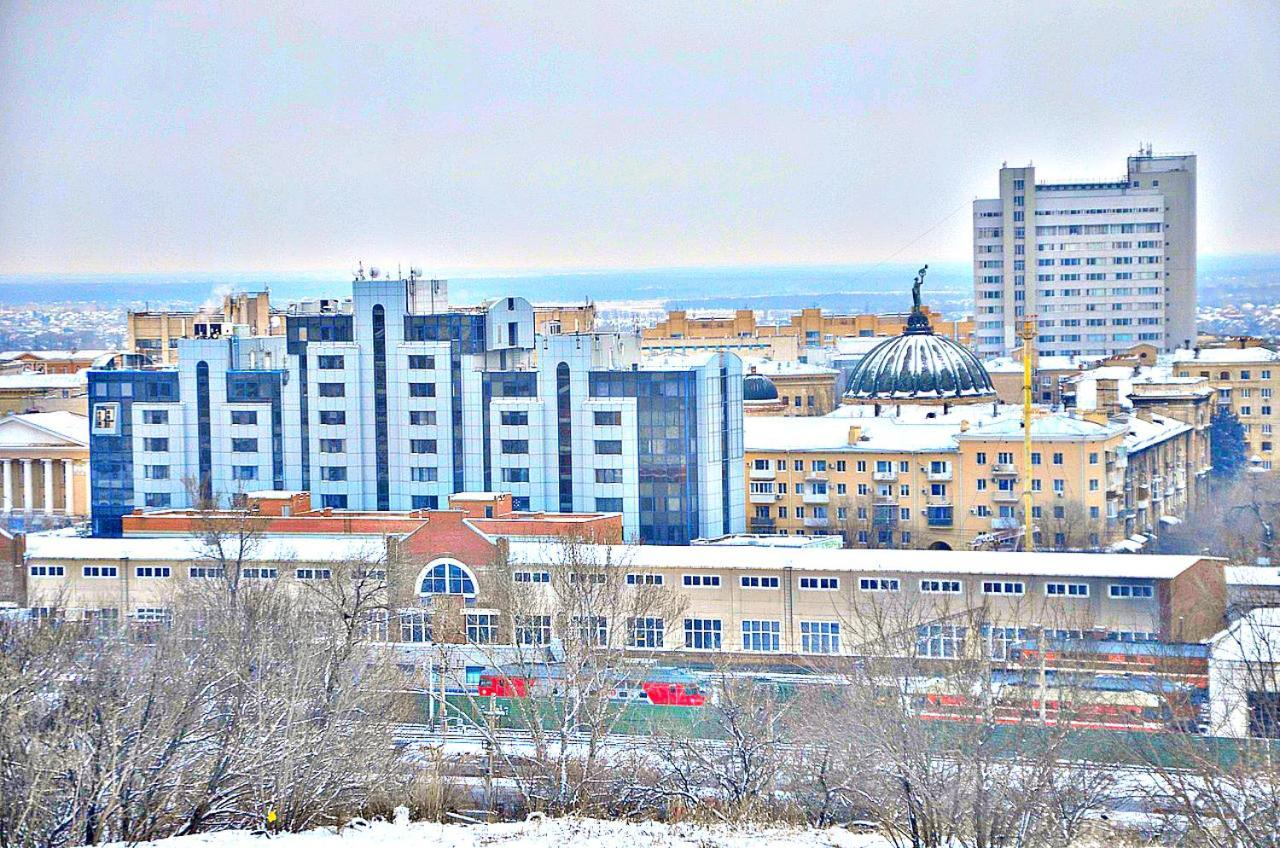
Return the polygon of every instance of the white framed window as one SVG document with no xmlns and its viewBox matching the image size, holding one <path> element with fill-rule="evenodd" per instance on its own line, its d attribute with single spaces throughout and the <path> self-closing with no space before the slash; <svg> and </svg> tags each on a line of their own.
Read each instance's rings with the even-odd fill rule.
<svg viewBox="0 0 1280 848">
<path fill-rule="evenodd" d="M 963 655 L 967 629 L 960 625 L 924 625 L 917 628 L 917 651 L 920 656 L 940 658 L 955 658 Z"/>
<path fill-rule="evenodd" d="M 860 578 L 859 583 L 859 590 L 866 592 L 896 592 L 900 591 L 900 580 L 896 578 Z"/>
<path fill-rule="evenodd" d="M 608 624 L 606 616 L 591 615 L 587 616 L 573 616 L 572 625 L 577 628 L 579 638 L 585 645 L 601 646 L 608 645 Z"/>
<path fill-rule="evenodd" d="M 922 579 L 919 584 L 920 592 L 925 593 L 950 594 L 960 594 L 962 590 L 962 582 L 954 580 L 940 580 Z"/>
<path fill-rule="evenodd" d="M 494 643 L 497 639 L 497 614 L 492 612 L 466 612 L 466 637 L 469 644 L 485 645 Z"/>
<path fill-rule="evenodd" d="M 520 645 L 544 645 L 551 642 L 551 617 L 544 615 L 536 616 L 515 616 L 515 642 Z"/>
<path fill-rule="evenodd" d="M 803 653 L 826 654 L 837 654 L 840 650 L 840 627 L 838 622 L 814 621 L 801 621 L 801 649 Z"/>
<path fill-rule="evenodd" d="M 216 566 L 190 566 L 188 569 L 188 577 L 194 579 L 204 579 L 221 578 L 225 576 L 225 571 L 222 567 Z"/>
<path fill-rule="evenodd" d="M 780 648 L 780 622 L 776 620 L 742 620 L 742 646 L 744 651 L 753 652 L 778 652 Z"/>
<path fill-rule="evenodd" d="M 1150 585 L 1125 583 L 1123 584 L 1109 584 L 1108 589 L 1109 597 L 1113 599 L 1149 599 L 1154 597 L 1154 587 Z"/>
<path fill-rule="evenodd" d="M 1025 594 L 1025 586 L 1023 582 L 1005 581 L 983 581 L 983 594 L 1021 595 Z"/>
<path fill-rule="evenodd" d="M 773 576 L 751 575 L 745 575 L 740 578 L 740 584 L 742 588 L 757 589 L 778 589 L 780 586 L 780 578 Z"/>
<path fill-rule="evenodd" d="M 603 585 L 607 580 L 605 573 L 595 572 L 570 572 L 569 579 L 570 584 Z"/>
<path fill-rule="evenodd" d="M 241 576 L 246 579 L 276 579 L 278 576 L 278 569 L 274 567 L 246 567 L 242 569 Z"/>
<path fill-rule="evenodd" d="M 324 568 L 305 567 L 295 569 L 295 578 L 301 580 L 328 580 L 332 578 L 332 571 L 328 568 Z"/>
<path fill-rule="evenodd" d="M 135 576 L 139 578 L 166 578 L 171 577 L 171 566 L 137 566 L 135 569 Z"/>
<path fill-rule="evenodd" d="M 148 624 L 163 624 L 168 625 L 171 621 L 172 615 L 168 609 L 163 607 L 138 607 L 135 611 L 133 617 L 136 622 Z"/>
<path fill-rule="evenodd" d="M 664 647 L 665 624 L 663 619 L 659 617 L 641 617 L 628 619 L 629 647 L 639 648 L 659 649 Z"/>
<path fill-rule="evenodd" d="M 531 584 L 533 583 L 544 584 L 551 582 L 551 576 L 549 572 L 545 571 L 516 571 L 513 575 L 513 582 Z"/>
<path fill-rule="evenodd" d="M 722 646 L 722 623 L 721 619 L 699 618 L 685 618 L 684 622 L 685 648 L 695 650 L 720 650 Z"/>
<path fill-rule="evenodd" d="M 33 577 L 58 577 L 65 576 L 65 565 L 37 565 L 33 564 L 29 566 L 29 575 Z"/>
<path fill-rule="evenodd" d="M 1067 583 L 1058 582 L 1054 583 L 1047 583 L 1045 587 L 1046 596 L 1055 597 L 1074 597 L 1085 598 L 1089 597 L 1089 588 L 1088 584 L 1082 583 Z"/>
<path fill-rule="evenodd" d="M 838 577 L 800 577 L 800 590 L 839 591 L 840 582 Z"/>
<path fill-rule="evenodd" d="M 626 585 L 664 585 L 664 575 L 652 573 L 628 573 L 626 576 Z"/>
<path fill-rule="evenodd" d="M 698 587 L 717 587 L 721 586 L 721 576 L 717 574 L 685 574 L 682 578 L 682 582 L 685 587 L 697 588 Z"/>
<path fill-rule="evenodd" d="M 85 578 L 114 578 L 118 577 L 118 567 L 113 565 L 86 565 L 82 567 L 82 576 Z"/>
</svg>

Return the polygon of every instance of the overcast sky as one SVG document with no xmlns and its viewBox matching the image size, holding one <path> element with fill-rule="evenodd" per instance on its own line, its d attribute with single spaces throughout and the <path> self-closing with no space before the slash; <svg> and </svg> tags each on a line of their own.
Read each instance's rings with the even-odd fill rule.
<svg viewBox="0 0 1280 848">
<path fill-rule="evenodd" d="M 994 193 L 999 164 L 1035 162 L 1040 179 L 1119 177 L 1139 143 L 1198 154 L 1201 253 L 1280 252 L 1280 2 L 976 3 L 713 4 L 708 3 L 526 4 L 315 2 L 254 14 L 260 3 L 0 3 L 0 272 L 57 271 L 273 270 L 347 268 L 357 260 L 420 264 L 425 270 L 636 267 L 961 260 L 971 256 L 969 200 Z"/>
</svg>

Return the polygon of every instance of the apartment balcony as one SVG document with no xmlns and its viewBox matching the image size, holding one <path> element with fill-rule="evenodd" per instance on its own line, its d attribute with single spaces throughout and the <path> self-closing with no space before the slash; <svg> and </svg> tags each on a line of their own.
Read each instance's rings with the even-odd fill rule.
<svg viewBox="0 0 1280 848">
<path fill-rule="evenodd" d="M 1018 474 L 1016 466 L 1011 463 L 997 463 L 993 465 L 992 472 L 995 477 L 1016 477 Z"/>
<path fill-rule="evenodd" d="M 780 496 L 776 493 L 749 493 L 749 503 L 754 504 L 767 505 L 775 503 Z"/>
<path fill-rule="evenodd" d="M 927 472 L 927 480 L 933 482 L 945 482 L 953 480 L 953 471 L 949 468 L 941 471 L 935 471 L 931 470 Z"/>
<path fill-rule="evenodd" d="M 752 467 L 749 472 L 749 479 L 754 480 L 771 480 L 775 479 L 775 472 L 773 468 L 759 469 Z"/>
<path fill-rule="evenodd" d="M 875 507 L 873 513 L 873 524 L 877 526 L 897 525 L 899 515 L 897 505 L 892 507 Z"/>
<path fill-rule="evenodd" d="M 830 497 L 828 492 L 818 493 L 806 492 L 802 497 L 804 504 L 826 504 L 830 502 Z"/>
<path fill-rule="evenodd" d="M 1002 517 L 998 516 L 991 519 L 991 526 L 993 530 L 1008 530 L 1020 528 L 1021 524 L 1019 519 L 1015 517 Z"/>
<path fill-rule="evenodd" d="M 950 504 L 929 504 L 926 510 L 928 526 L 935 527 L 948 527 L 953 525 L 954 517 L 954 507 Z"/>
<path fill-rule="evenodd" d="M 872 502 L 877 505 L 886 505 L 897 506 L 897 500 L 896 496 L 890 495 L 875 495 Z"/>
<path fill-rule="evenodd" d="M 898 477 L 898 473 L 895 471 L 875 471 L 872 476 L 874 481 L 881 482 L 889 482 L 896 481 Z"/>
<path fill-rule="evenodd" d="M 805 474 L 804 480 L 809 481 L 824 481 L 828 480 L 828 472 L 824 471 L 810 471 Z"/>
<path fill-rule="evenodd" d="M 805 517 L 802 522 L 806 528 L 823 528 L 831 526 L 830 518 L 824 517 L 820 518 L 814 517 Z"/>
<path fill-rule="evenodd" d="M 776 520 L 770 517 L 764 517 L 752 516 L 749 520 L 749 526 L 752 532 L 759 532 L 772 533 L 776 528 Z"/>
<path fill-rule="evenodd" d="M 993 494 L 993 501 L 1000 503 L 1016 503 L 1022 498 L 1022 493 L 1010 490 L 996 490 Z"/>
</svg>

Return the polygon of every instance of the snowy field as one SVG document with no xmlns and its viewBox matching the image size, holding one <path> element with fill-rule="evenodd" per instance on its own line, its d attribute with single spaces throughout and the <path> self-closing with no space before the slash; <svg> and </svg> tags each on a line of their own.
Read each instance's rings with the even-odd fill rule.
<svg viewBox="0 0 1280 848">
<path fill-rule="evenodd" d="M 140 844 L 160 848 L 293 848 L 485 848 L 508 846 L 515 848 L 640 848 L 764 848 L 889 848 L 890 842 L 876 835 L 856 834 L 841 828 L 822 830 L 798 828 L 710 826 L 565 818 L 513 823 L 468 825 L 427 823 L 398 824 L 379 822 L 340 830 L 322 829 L 268 838 L 245 831 L 229 831 L 181 837 Z"/>
</svg>

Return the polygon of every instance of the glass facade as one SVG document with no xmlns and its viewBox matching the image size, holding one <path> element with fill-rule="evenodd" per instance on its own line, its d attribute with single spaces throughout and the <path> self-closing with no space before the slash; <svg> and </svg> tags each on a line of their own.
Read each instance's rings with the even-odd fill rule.
<svg viewBox="0 0 1280 848">
<path fill-rule="evenodd" d="M 90 400 L 90 497 L 91 521 L 94 535 L 114 537 L 121 535 L 121 517 L 135 508 L 132 411 L 132 403 L 177 403 L 179 396 L 177 371 L 89 371 L 88 384 Z"/>
<path fill-rule="evenodd" d="M 696 472 L 698 465 L 698 418 L 697 375 L 695 371 L 591 371 L 589 383 L 591 396 L 602 398 L 632 398 L 636 399 L 639 520 L 640 539 L 652 544 L 686 544 L 698 536 L 698 518 L 701 501 Z"/>
</svg>

